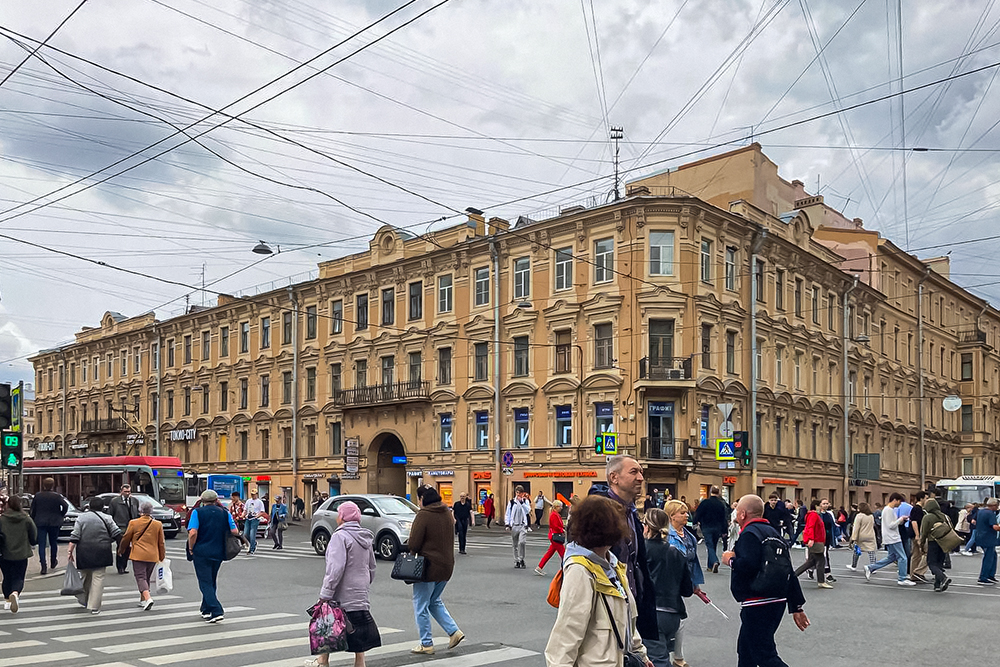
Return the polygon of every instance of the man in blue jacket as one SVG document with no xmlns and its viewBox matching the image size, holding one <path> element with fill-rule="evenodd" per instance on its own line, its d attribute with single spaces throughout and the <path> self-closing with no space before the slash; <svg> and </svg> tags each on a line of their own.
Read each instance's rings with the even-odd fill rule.
<svg viewBox="0 0 1000 667">
<path fill-rule="evenodd" d="M 793 615 L 797 627 L 803 631 L 810 625 L 803 608 L 805 601 L 797 577 L 789 576 L 784 594 L 764 596 L 752 592 L 753 583 L 764 563 L 765 551 L 761 540 L 773 537 L 783 540 L 782 536 L 764 519 L 764 501 L 757 495 L 747 495 L 740 498 L 735 515 L 742 530 L 734 549 L 723 554 L 722 561 L 731 567 L 731 591 L 735 600 L 741 603 L 741 627 L 737 646 L 739 667 L 788 667 L 778 655 L 774 638 L 787 606 L 788 612 Z"/>
<path fill-rule="evenodd" d="M 201 494 L 202 505 L 195 509 L 188 522 L 188 538 L 187 542 L 189 557 L 193 562 L 196 575 L 203 598 L 201 605 L 201 617 L 209 623 L 216 623 L 224 619 L 224 610 L 217 596 L 217 578 L 221 564 L 225 559 L 227 534 L 240 535 L 231 514 L 222 507 L 214 490 L 207 490 Z"/>
</svg>

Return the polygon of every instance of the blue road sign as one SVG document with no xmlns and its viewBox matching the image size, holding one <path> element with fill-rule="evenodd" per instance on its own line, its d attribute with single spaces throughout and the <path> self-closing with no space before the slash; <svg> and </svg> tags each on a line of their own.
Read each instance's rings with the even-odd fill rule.
<svg viewBox="0 0 1000 667">
<path fill-rule="evenodd" d="M 727 438 L 725 439 L 716 439 L 716 460 L 722 461 L 735 459 L 735 450 L 733 438 Z"/>
</svg>

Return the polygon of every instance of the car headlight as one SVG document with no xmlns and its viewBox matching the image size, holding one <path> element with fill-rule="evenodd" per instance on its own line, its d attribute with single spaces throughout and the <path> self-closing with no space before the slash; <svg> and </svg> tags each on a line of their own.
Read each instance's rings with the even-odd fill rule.
<svg viewBox="0 0 1000 667">
<path fill-rule="evenodd" d="M 412 524 L 412 521 L 403 520 L 399 520 L 398 523 L 400 527 L 404 530 L 408 532 L 411 528 Z"/>
</svg>

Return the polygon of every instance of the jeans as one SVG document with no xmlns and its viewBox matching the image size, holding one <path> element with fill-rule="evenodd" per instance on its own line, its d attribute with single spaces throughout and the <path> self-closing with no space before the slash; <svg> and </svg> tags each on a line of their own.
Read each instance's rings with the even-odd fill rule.
<svg viewBox="0 0 1000 667">
<path fill-rule="evenodd" d="M 713 527 L 703 528 L 704 539 L 707 552 L 707 568 L 712 569 L 714 564 L 718 563 L 719 559 L 717 553 L 717 545 L 720 538 L 724 531 L 718 529 Z"/>
<path fill-rule="evenodd" d="M 743 607 L 740 614 L 741 624 L 737 645 L 738 659 L 738 667 L 789 667 L 778 655 L 774 638 L 786 609 L 785 603 L 773 603 L 756 606 Z"/>
<path fill-rule="evenodd" d="M 222 561 L 218 561 L 195 557 L 193 563 L 200 590 L 202 594 L 201 614 L 209 613 L 213 617 L 224 615 L 224 610 L 217 596 L 217 578 Z"/>
<path fill-rule="evenodd" d="M 534 509 L 535 515 L 535 526 L 540 528 L 540 521 L 544 513 L 544 508 L 542 509 Z"/>
<path fill-rule="evenodd" d="M 433 646 L 431 622 L 431 615 L 449 636 L 453 635 L 459 628 L 450 615 L 440 597 L 448 582 L 443 580 L 438 582 L 417 582 L 413 584 L 412 595 L 415 619 L 422 646 Z"/>
<path fill-rule="evenodd" d="M 257 518 L 249 518 L 251 519 L 246 519 L 244 529 L 244 535 L 249 542 L 249 552 L 252 553 L 257 549 L 257 533 L 260 520 Z"/>
<path fill-rule="evenodd" d="M 11 593 L 16 592 L 20 594 L 24 586 L 25 576 L 28 560 L 26 557 L 25 559 L 13 560 L 0 559 L 0 571 L 3 575 L 2 588 L 2 592 L 5 599 L 10 597 Z"/>
<path fill-rule="evenodd" d="M 976 543 L 976 535 L 974 531 L 972 531 L 969 539 L 966 545 L 965 544 L 965 549 L 971 553 L 975 553 Z"/>
<path fill-rule="evenodd" d="M 464 553 L 466 550 L 467 535 L 470 521 L 466 519 L 460 519 L 456 521 L 456 530 L 459 540 L 459 551 Z"/>
<path fill-rule="evenodd" d="M 996 577 L 997 567 L 997 555 L 995 547 L 991 546 L 982 546 L 983 554 L 983 558 L 979 577 L 979 581 L 985 581 Z"/>
<path fill-rule="evenodd" d="M 271 535 L 272 540 L 275 547 L 279 549 L 283 548 L 283 535 L 284 531 L 279 528 L 279 522 L 275 521 L 276 522 L 272 522 Z"/>
<path fill-rule="evenodd" d="M 38 547 L 39 559 L 44 568 L 47 564 L 45 556 L 46 548 L 47 541 L 51 548 L 50 564 L 54 569 L 57 565 L 58 547 L 57 539 L 59 535 L 60 526 L 37 526 L 38 538 Z"/>
<path fill-rule="evenodd" d="M 513 526 L 511 530 L 514 559 L 517 564 L 524 560 L 525 555 L 526 537 L 526 526 Z"/>
<path fill-rule="evenodd" d="M 901 543 L 890 543 L 885 545 L 889 555 L 867 568 L 872 572 L 874 572 L 896 561 L 898 570 L 898 581 L 904 581 L 907 577 L 907 573 L 908 559 Z"/>
</svg>

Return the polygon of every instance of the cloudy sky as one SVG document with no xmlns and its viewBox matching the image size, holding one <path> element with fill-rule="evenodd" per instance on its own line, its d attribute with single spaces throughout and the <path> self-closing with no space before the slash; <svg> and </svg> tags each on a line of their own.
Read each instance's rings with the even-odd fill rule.
<svg viewBox="0 0 1000 667">
<path fill-rule="evenodd" d="M 1000 304 L 1000 269 L 994 268 L 995 213 L 1000 175 L 997 132 L 1000 91 L 992 88 L 1000 66 L 1000 9 L 994 1 L 905 2 L 899 17 L 896 0 L 561 1 L 557 0 L 332 0 L 4 0 L 0 26 L 0 381 L 32 380 L 27 355 L 66 341 L 109 309 L 130 316 L 153 310 L 164 319 L 215 296 L 197 289 L 249 293 L 308 278 L 318 262 L 365 248 L 370 234 L 385 222 L 420 232 L 454 222 L 468 205 L 508 218 L 606 195 L 613 185 L 608 126 L 623 125 L 622 165 L 633 178 L 758 140 L 786 179 L 800 178 L 830 204 L 924 257 L 951 252 L 953 279 Z M 282 251 L 265 259 L 250 252 L 259 239 Z"/>
</svg>

